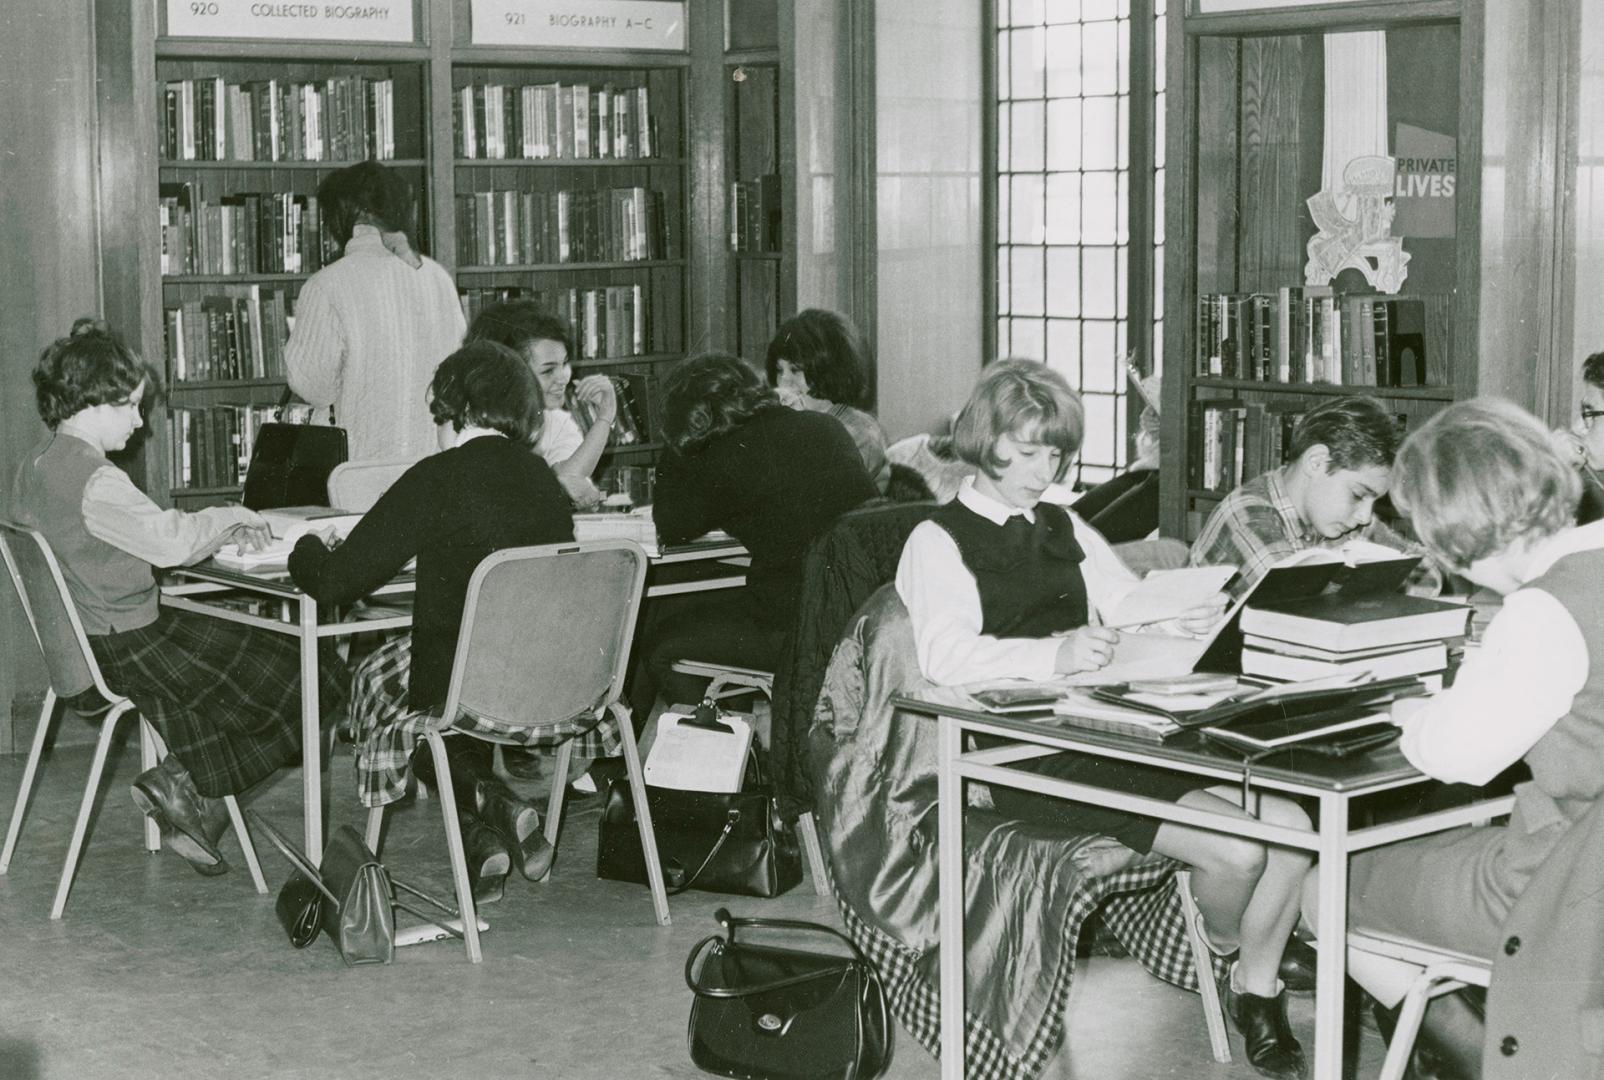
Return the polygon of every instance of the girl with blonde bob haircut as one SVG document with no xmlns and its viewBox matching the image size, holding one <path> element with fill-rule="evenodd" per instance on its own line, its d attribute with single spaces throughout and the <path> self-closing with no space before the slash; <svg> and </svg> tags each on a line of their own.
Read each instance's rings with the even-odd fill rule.
<svg viewBox="0 0 1604 1080">
<path fill-rule="evenodd" d="M 983 373 L 970 398 L 955 421 L 952 436 L 952 449 L 959 459 L 973 465 L 994 479 L 1008 463 L 996 455 L 999 436 L 1008 435 L 1056 448 L 1062 457 L 1054 482 L 1061 480 L 1079 449 L 1084 431 L 1084 407 L 1079 397 L 1058 374 L 1037 361 L 1010 359 L 991 364 Z"/>
<path fill-rule="evenodd" d="M 1447 689 L 1431 697 L 1395 701 L 1392 719 L 1403 729 L 1399 747 L 1412 766 L 1441 781 L 1482 786 L 1522 759 L 1533 779 L 1517 787 L 1509 824 L 1465 828 L 1357 853 L 1350 862 L 1349 925 L 1475 956 L 1502 956 L 1504 943 L 1522 934 L 1547 957 L 1566 946 L 1544 933 L 1588 898 L 1544 892 L 1513 921 L 1517 901 L 1551 852 L 1604 794 L 1604 522 L 1574 526 L 1580 479 L 1553 446 L 1546 426 L 1506 400 L 1476 399 L 1448 406 L 1407 438 L 1393 466 L 1392 497 L 1432 554 L 1477 585 L 1504 594 L 1504 601 Z M 1461 1075 L 1481 1075 L 1482 1020 L 1454 994 L 1432 1002 L 1421 1037 Z M 1559 1015 L 1572 1032 L 1585 1028 L 1581 990 L 1596 972 L 1554 970 L 1544 980 L 1554 993 L 1510 1007 L 1496 1031 L 1520 1030 L 1526 1044 L 1536 1016 Z M 1383 1006 L 1395 1006 L 1420 968 L 1356 951 L 1348 970 Z M 1305 915 L 1314 923 L 1315 882 L 1306 885 Z M 1578 1068 L 1540 1069 L 1542 1075 L 1578 1075 Z M 1594 955 L 1580 948 L 1577 965 Z"/>
<path fill-rule="evenodd" d="M 1102 668 L 1110 662 L 1120 634 L 1099 624 L 1138 581 L 1100 534 L 1065 509 L 1042 500 L 1043 492 L 1062 479 L 1084 433 L 1084 412 L 1079 398 L 1059 374 L 1036 362 L 1009 359 L 987 368 L 954 425 L 955 453 L 980 470 L 910 535 L 899 562 L 895 586 L 908 611 L 920 673 L 936 685 L 959 685 L 997 678 L 1047 679 Z M 1264 1075 L 1292 1079 L 1305 1071 L 1302 1050 L 1287 1024 L 1284 987 L 1277 970 L 1295 920 L 1308 855 L 1155 819 L 996 787 L 992 800 L 1002 814 L 1079 834 L 1107 834 L 1139 852 L 1155 851 L 1192 866 L 1192 885 L 1211 941 L 1224 953 L 1240 950 L 1226 987 L 1231 1014 L 1247 1037 L 1249 1061 Z M 1231 788 L 1202 788 L 1197 779 L 1168 770 L 1070 753 L 1033 760 L 1022 767 L 1047 775 L 1246 818 Z M 1291 801 L 1266 794 L 1255 816 L 1268 823 L 1307 828 L 1309 818 Z M 1220 618 L 1226 599 L 1220 594 L 1180 620 L 1187 630 L 1204 631 Z"/>
</svg>

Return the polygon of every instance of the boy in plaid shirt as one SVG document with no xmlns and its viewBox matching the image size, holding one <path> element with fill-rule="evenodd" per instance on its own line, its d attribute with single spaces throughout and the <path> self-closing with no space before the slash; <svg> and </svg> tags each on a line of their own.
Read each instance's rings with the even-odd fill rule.
<svg viewBox="0 0 1604 1080">
<path fill-rule="evenodd" d="M 1241 571 L 1228 588 L 1234 599 L 1251 590 L 1267 570 L 1290 555 L 1310 547 L 1339 548 L 1357 538 L 1416 554 L 1421 549 L 1373 516 L 1374 503 L 1389 492 L 1391 466 L 1400 439 L 1394 420 L 1372 397 L 1347 395 L 1330 401 L 1304 415 L 1294 429 L 1290 462 L 1241 484 L 1213 510 L 1189 554 L 1190 565 L 1237 565 Z"/>
</svg>

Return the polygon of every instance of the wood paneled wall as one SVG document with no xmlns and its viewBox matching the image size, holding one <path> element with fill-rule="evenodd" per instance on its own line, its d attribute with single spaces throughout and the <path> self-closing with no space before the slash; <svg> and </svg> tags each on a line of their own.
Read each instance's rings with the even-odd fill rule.
<svg viewBox="0 0 1604 1080">
<path fill-rule="evenodd" d="M 0 449 L 0 487 L 7 487 L 18 462 L 44 432 L 36 414 L 30 371 L 42 345 L 66 331 L 75 317 L 99 311 L 101 299 L 97 225 L 95 56 L 89 0 L 60 0 L 52 4 L 10 3 L 0 5 L 0 235 L 6 284 L 0 291 Z M 29 720 L 47 685 L 42 665 L 10 586 L 0 584 L 0 753 L 14 749 L 13 708 Z"/>
</svg>

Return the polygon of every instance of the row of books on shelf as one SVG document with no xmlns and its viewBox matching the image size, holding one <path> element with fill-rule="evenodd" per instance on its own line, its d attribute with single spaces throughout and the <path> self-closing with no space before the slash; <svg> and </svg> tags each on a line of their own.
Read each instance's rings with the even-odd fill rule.
<svg viewBox="0 0 1604 1080">
<path fill-rule="evenodd" d="M 640 186 L 597 190 L 519 191 L 494 191 L 456 196 L 457 256 L 459 265 L 479 267 L 532 264 L 645 261 L 665 258 L 669 243 L 663 193 Z"/>
<path fill-rule="evenodd" d="M 459 296 L 466 319 L 471 323 L 480 312 L 493 304 L 512 299 L 530 300 L 563 319 L 570 327 L 576 356 L 583 359 L 608 359 L 638 356 L 651 352 L 647 292 L 639 282 L 634 284 L 541 290 L 518 287 L 460 289 Z"/>
<path fill-rule="evenodd" d="M 264 288 L 258 284 L 219 285 L 208 295 L 189 298 L 164 307 L 164 340 L 167 371 L 171 382 L 283 378 L 285 373 L 284 354 L 288 338 L 292 301 L 284 288 Z"/>
<path fill-rule="evenodd" d="M 753 180 L 739 180 L 731 182 L 730 203 L 730 245 L 734 252 L 775 252 L 782 249 L 780 176 L 770 173 Z"/>
<path fill-rule="evenodd" d="M 256 439 L 262 425 L 274 418 L 277 407 L 246 404 L 219 404 L 202 407 L 170 406 L 168 443 L 170 476 L 173 488 L 211 488 L 237 486 L 242 483 Z"/>
<path fill-rule="evenodd" d="M 658 143 L 647 86 L 593 88 L 587 85 L 552 84 L 520 85 L 485 84 L 459 87 L 453 97 L 457 157 L 466 159 L 599 160 L 654 158 Z"/>
<path fill-rule="evenodd" d="M 221 77 L 174 80 L 159 84 L 160 145 L 163 158 L 170 161 L 240 161 L 244 162 L 389 160 L 395 157 L 395 105 L 393 80 L 349 75 L 314 81 L 296 81 L 272 78 L 244 83 L 228 83 Z"/>
<path fill-rule="evenodd" d="M 1428 306 L 1426 298 L 1377 295 L 1338 295 L 1295 287 L 1282 287 L 1275 293 L 1233 294 L 1202 294 L 1198 297 L 1195 375 L 1283 383 L 1318 383 L 1396 388 L 1446 385 L 1446 355 L 1427 338 Z"/>
<path fill-rule="evenodd" d="M 164 183 L 159 186 L 159 210 L 161 234 L 161 270 L 164 275 L 196 274 L 201 275 L 264 273 L 311 273 L 339 256 L 338 250 L 321 229 L 317 197 L 284 192 L 239 193 L 208 201 L 192 183 Z"/>
</svg>

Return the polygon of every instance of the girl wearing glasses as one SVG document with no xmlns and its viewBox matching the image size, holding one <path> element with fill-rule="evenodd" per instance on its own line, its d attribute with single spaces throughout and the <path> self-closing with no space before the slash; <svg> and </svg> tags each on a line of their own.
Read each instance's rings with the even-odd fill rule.
<svg viewBox="0 0 1604 1080">
<path fill-rule="evenodd" d="M 1583 362 L 1578 420 L 1569 429 L 1557 431 L 1553 434 L 1554 443 L 1562 458 L 1579 469 L 1583 478 L 1581 502 L 1577 514 L 1578 522 L 1583 524 L 1604 518 L 1604 478 L 1600 477 L 1599 470 L 1604 470 L 1604 426 L 1598 419 L 1604 416 L 1604 352 L 1595 352 Z"/>
</svg>

